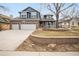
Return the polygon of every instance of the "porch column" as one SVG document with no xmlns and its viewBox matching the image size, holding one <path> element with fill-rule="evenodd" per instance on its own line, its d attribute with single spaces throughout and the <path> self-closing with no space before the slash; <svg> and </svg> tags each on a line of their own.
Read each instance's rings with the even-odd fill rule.
<svg viewBox="0 0 79 59">
<path fill-rule="evenodd" d="M 19 30 L 21 30 L 21 23 L 18 23 L 19 27 Z"/>
<path fill-rule="evenodd" d="M 43 27 L 45 28 L 45 20 L 44 23 Z"/>
</svg>

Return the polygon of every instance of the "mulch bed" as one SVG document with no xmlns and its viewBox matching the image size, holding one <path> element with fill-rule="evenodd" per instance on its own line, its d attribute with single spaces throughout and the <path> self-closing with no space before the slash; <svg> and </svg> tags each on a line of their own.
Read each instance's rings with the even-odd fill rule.
<svg viewBox="0 0 79 59">
<path fill-rule="evenodd" d="M 73 44 L 50 44 L 52 43 L 48 44 L 39 44 L 35 43 L 30 40 L 30 36 L 15 50 L 17 51 L 28 51 L 32 52 L 30 51 L 35 52 L 75 52 L 79 51 L 79 43 Z"/>
</svg>

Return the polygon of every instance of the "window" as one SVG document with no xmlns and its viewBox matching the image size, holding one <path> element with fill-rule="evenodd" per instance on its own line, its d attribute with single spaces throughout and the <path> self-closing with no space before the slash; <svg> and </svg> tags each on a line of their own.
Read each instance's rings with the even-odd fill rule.
<svg viewBox="0 0 79 59">
<path fill-rule="evenodd" d="M 29 12 L 27 12 L 27 17 L 28 19 L 31 18 L 31 13 Z"/>
<path fill-rule="evenodd" d="M 26 15 L 22 15 L 22 17 L 20 18 L 26 19 Z"/>
<path fill-rule="evenodd" d="M 23 18 L 23 15 L 21 15 L 21 18 Z"/>
<path fill-rule="evenodd" d="M 31 12 L 31 16 L 32 18 L 36 18 L 36 12 Z"/>
</svg>

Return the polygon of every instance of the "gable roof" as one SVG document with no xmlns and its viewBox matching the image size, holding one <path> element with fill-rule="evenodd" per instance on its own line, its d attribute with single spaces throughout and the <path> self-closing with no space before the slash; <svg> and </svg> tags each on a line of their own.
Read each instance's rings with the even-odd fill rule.
<svg viewBox="0 0 79 59">
<path fill-rule="evenodd" d="M 25 11 L 34 12 L 39 12 L 40 14 L 40 12 L 31 7 L 28 7 L 23 10 L 21 11 Z"/>
</svg>

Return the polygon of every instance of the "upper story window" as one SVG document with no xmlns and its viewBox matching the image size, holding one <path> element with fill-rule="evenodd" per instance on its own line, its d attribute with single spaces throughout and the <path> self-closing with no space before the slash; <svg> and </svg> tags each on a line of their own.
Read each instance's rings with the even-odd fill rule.
<svg viewBox="0 0 79 59">
<path fill-rule="evenodd" d="M 36 12 L 31 12 L 31 18 L 36 18 L 37 17 Z"/>
<path fill-rule="evenodd" d="M 52 19 L 53 17 L 53 15 L 51 15 L 47 14 L 49 15 L 44 15 L 44 19 Z"/>
<path fill-rule="evenodd" d="M 26 19 L 26 15 L 21 15 L 21 18 Z"/>
</svg>

